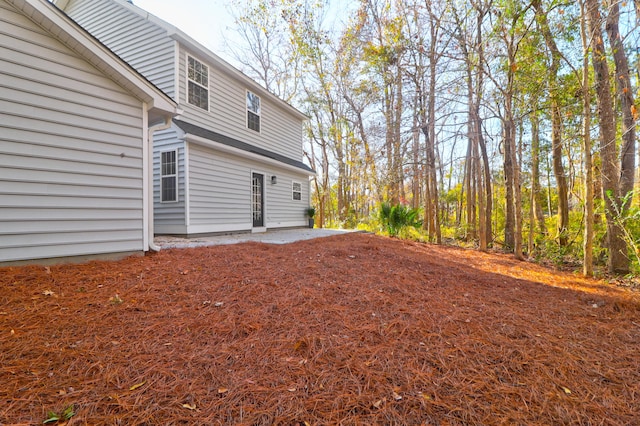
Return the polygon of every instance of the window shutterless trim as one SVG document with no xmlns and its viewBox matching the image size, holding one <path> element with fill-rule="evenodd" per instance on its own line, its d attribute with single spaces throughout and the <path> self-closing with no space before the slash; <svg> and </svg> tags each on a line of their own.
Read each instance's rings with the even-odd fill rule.
<svg viewBox="0 0 640 426">
<path fill-rule="evenodd" d="M 248 90 L 246 92 L 246 127 L 251 130 L 261 133 L 261 99 L 258 95 Z M 255 98 L 250 101 L 251 97 Z"/>
<path fill-rule="evenodd" d="M 301 182 L 293 181 L 292 182 L 292 200 L 295 201 L 301 201 L 302 199 L 302 186 Z"/>
<path fill-rule="evenodd" d="M 173 203 L 178 202 L 178 153 L 177 149 L 160 152 L 160 203 Z M 166 196 L 170 194 L 170 198 Z M 171 157 L 173 158 L 165 158 L 167 157 Z"/>
<path fill-rule="evenodd" d="M 209 72 L 209 66 L 203 62 L 188 54 L 186 56 L 186 102 L 191 105 L 195 106 L 206 111 L 209 111 L 209 83 L 210 79 Z M 192 61 L 193 63 L 193 74 L 190 73 L 190 67 Z M 197 97 L 192 100 L 192 93 Z M 198 91 L 197 95 L 193 92 Z"/>
</svg>

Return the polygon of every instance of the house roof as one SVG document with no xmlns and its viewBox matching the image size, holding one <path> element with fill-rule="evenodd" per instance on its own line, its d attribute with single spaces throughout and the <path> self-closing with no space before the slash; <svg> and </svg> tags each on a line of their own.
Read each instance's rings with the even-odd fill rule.
<svg viewBox="0 0 640 426">
<path fill-rule="evenodd" d="M 301 161 L 297 161 L 282 155 L 218 133 L 175 118 L 173 122 L 182 130 L 187 134 L 187 138 L 190 135 L 205 139 L 212 142 L 220 144 L 227 147 L 263 157 L 295 168 L 305 172 L 310 175 L 315 174 L 315 171 Z"/>
<path fill-rule="evenodd" d="M 89 33 L 76 23 L 48 0 L 4 0 L 19 10 L 61 42 L 74 51 L 137 98 L 148 104 L 149 118 L 150 123 L 162 119 L 168 115 L 175 115 L 177 111 L 177 105 L 171 98 L 150 82 Z"/>
<path fill-rule="evenodd" d="M 212 66 L 216 67 L 237 80 L 245 84 L 258 94 L 272 99 L 286 111 L 301 120 L 307 120 L 309 117 L 291 105 L 272 93 L 268 91 L 262 86 L 200 43 L 178 28 L 126 0 L 113 0 L 117 3 L 133 11 L 141 17 L 155 24 L 165 30 L 168 36 L 182 44 L 203 59 L 207 58 Z M 70 0 L 57 0 L 62 10 Z"/>
</svg>

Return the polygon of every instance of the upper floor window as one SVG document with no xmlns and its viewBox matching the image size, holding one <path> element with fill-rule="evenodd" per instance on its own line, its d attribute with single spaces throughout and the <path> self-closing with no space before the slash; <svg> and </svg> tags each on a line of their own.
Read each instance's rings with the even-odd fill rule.
<svg viewBox="0 0 640 426">
<path fill-rule="evenodd" d="M 247 100 L 246 98 L 247 106 L 247 127 L 252 130 L 260 132 L 260 98 L 255 94 L 247 90 Z"/>
<path fill-rule="evenodd" d="M 209 89 L 208 79 L 209 79 L 208 67 L 199 61 L 189 56 L 188 59 L 188 70 L 187 74 L 188 86 L 188 103 L 199 107 L 208 111 Z"/>
<path fill-rule="evenodd" d="M 161 202 L 174 202 L 178 201 L 177 196 L 177 151 L 172 151 L 161 152 L 161 186 L 160 190 L 161 196 Z"/>
<path fill-rule="evenodd" d="M 292 182 L 292 199 L 295 201 L 300 201 L 302 198 L 302 186 L 300 182 L 294 182 L 296 181 Z"/>
</svg>

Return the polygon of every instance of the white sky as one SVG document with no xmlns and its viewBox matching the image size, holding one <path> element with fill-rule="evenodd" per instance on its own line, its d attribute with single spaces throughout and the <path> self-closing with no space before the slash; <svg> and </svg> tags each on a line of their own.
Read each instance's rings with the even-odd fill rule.
<svg viewBox="0 0 640 426">
<path fill-rule="evenodd" d="M 234 20 L 228 10 L 229 0 L 133 0 L 134 4 L 152 14 L 175 26 L 229 62 L 233 64 L 235 60 L 230 53 L 225 52 L 225 37 L 232 42 L 238 36 L 235 29 Z M 330 29 L 336 26 L 340 27 L 343 22 L 348 20 L 357 2 L 350 0 L 331 1 L 326 23 Z"/>
<path fill-rule="evenodd" d="M 232 39 L 235 33 L 233 19 L 227 10 L 226 4 L 230 2 L 226 0 L 132 0 L 135 5 L 173 25 L 207 47 L 226 60 L 233 59 L 224 53 L 224 34 L 228 39 Z"/>
</svg>

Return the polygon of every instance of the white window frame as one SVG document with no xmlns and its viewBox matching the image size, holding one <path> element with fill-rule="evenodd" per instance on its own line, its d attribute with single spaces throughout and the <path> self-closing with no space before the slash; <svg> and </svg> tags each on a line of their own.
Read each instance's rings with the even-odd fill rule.
<svg viewBox="0 0 640 426">
<path fill-rule="evenodd" d="M 302 182 L 292 181 L 292 200 L 295 201 L 302 201 Z M 299 198 L 296 199 L 295 196 L 296 193 L 299 194 Z M 299 190 L 296 190 L 295 187 L 297 185 L 299 186 Z"/>
<path fill-rule="evenodd" d="M 162 151 L 160 153 L 160 203 L 176 203 L 179 201 L 178 186 L 178 149 Z M 175 199 L 165 200 L 164 198 L 165 190 L 165 178 L 174 178 L 175 189 Z M 164 155 L 169 153 L 173 153 L 174 157 L 174 173 L 164 173 L 164 164 L 163 159 Z"/>
<path fill-rule="evenodd" d="M 254 131 L 261 134 L 262 125 L 261 121 L 261 100 L 260 96 L 249 90 L 247 90 L 245 99 L 246 103 L 246 125 L 247 129 Z M 250 109 L 250 106 L 248 100 L 250 95 L 255 96 L 258 100 L 258 111 L 256 112 Z M 254 129 L 249 126 L 249 114 L 254 114 L 257 118 L 258 126 L 258 130 Z"/>
<path fill-rule="evenodd" d="M 186 77 L 187 83 L 186 92 L 186 101 L 188 104 L 209 112 L 210 104 L 210 77 L 209 66 L 204 62 L 188 54 L 187 53 L 186 70 Z M 206 80 L 207 86 L 196 80 L 190 78 L 189 73 L 189 65 L 190 59 L 198 63 L 203 67 L 206 68 Z M 203 107 L 194 103 L 190 102 L 190 82 L 197 86 L 205 90 L 206 90 L 206 108 Z"/>
</svg>

